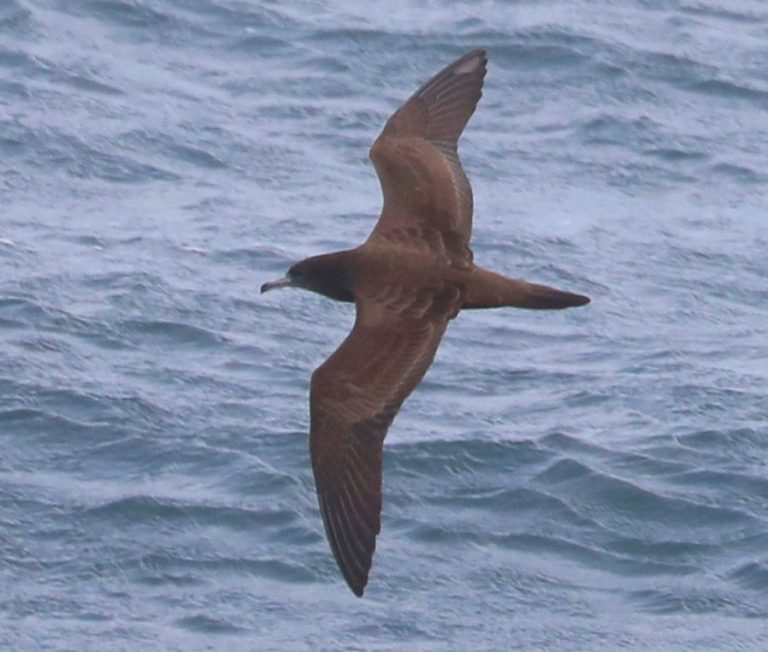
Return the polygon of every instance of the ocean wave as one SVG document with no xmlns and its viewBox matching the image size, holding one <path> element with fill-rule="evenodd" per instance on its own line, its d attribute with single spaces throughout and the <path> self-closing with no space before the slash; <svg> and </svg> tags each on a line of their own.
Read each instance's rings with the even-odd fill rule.
<svg viewBox="0 0 768 652">
<path fill-rule="evenodd" d="M 8 620 L 0 630 L 0 647 L 11 649 L 145 646 L 158 649 L 235 646 L 259 649 L 565 649 L 764 649 L 762 620 L 768 612 L 764 346 L 768 233 L 765 228 L 765 9 L 760 2 L 590 3 L 423 3 L 411 6 L 182 0 L 94 0 L 82 3 L 0 1 L 0 443 L 0 571 Z M 591 294 L 593 302 L 582 311 L 476 311 L 453 322 L 424 381 L 403 407 L 385 444 L 382 529 L 366 598 L 357 602 L 346 590 L 323 532 L 308 446 L 310 376 L 352 327 L 355 308 L 299 292 L 260 296 L 257 288 L 305 255 L 353 245 L 368 236 L 380 208 L 380 189 L 367 151 L 392 110 L 438 67 L 473 47 L 487 47 L 490 61 L 482 99 L 461 143 L 461 155 L 475 192 L 474 260 L 510 275 Z"/>
</svg>

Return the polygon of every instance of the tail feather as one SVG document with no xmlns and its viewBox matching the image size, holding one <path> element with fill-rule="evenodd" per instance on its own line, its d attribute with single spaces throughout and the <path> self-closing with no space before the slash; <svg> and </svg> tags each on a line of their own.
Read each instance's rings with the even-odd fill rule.
<svg viewBox="0 0 768 652">
<path fill-rule="evenodd" d="M 508 306 L 529 309 L 561 309 L 585 305 L 590 302 L 590 297 L 516 279 L 511 279 L 480 268 L 475 268 L 471 274 L 467 286 L 463 309 L 491 308 Z"/>
</svg>

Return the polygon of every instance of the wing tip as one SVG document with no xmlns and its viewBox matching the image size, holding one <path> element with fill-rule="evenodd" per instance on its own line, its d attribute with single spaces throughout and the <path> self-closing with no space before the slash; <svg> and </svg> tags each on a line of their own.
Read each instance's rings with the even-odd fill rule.
<svg viewBox="0 0 768 652">
<path fill-rule="evenodd" d="M 362 555 L 350 545 L 349 532 L 343 528 L 341 523 L 338 519 L 339 515 L 328 503 L 326 496 L 318 490 L 318 496 L 323 524 L 331 550 L 340 572 L 349 587 L 356 597 L 363 597 L 364 591 L 367 584 L 376 546 L 376 537 L 380 527 L 375 528 L 372 541 Z"/>
<path fill-rule="evenodd" d="M 367 583 L 367 575 L 361 583 L 354 583 L 345 577 L 346 580 L 349 587 L 353 593 L 357 598 L 363 598 L 364 594 Z"/>
<path fill-rule="evenodd" d="M 482 68 L 484 74 L 488 60 L 487 51 L 483 48 L 475 48 L 465 54 L 454 62 L 451 67 L 454 74 L 470 74 Z"/>
<path fill-rule="evenodd" d="M 351 570 L 338 556 L 334 555 L 336 558 L 337 564 L 348 586 L 355 596 L 359 598 L 363 597 L 368 581 L 371 564 L 369 564 L 362 574 L 356 575 Z"/>
</svg>

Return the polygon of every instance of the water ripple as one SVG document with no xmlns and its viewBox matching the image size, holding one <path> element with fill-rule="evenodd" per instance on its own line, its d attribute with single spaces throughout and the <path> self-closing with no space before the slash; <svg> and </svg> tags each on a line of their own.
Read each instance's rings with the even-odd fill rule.
<svg viewBox="0 0 768 652">
<path fill-rule="evenodd" d="M 9 650 L 143 647 L 155 649 L 241 648 L 266 649 L 766 649 L 768 513 L 765 335 L 768 271 L 764 187 L 767 167 L 766 6 L 754 0 L 611 3 L 400 3 L 223 2 L 219 0 L 0 0 L 0 555 L 0 648 Z M 424 381 L 406 402 L 385 443 L 382 529 L 364 602 L 349 596 L 329 550 L 317 506 L 307 438 L 309 378 L 349 331 L 355 309 L 300 292 L 260 296 L 257 288 L 305 255 L 355 245 L 367 236 L 380 208 L 380 189 L 366 152 L 393 109 L 435 69 L 474 46 L 489 49 L 489 68 L 481 102 L 461 142 L 461 156 L 475 193 L 474 259 L 503 273 L 589 294 L 593 303 L 578 311 L 476 311 L 453 322 Z"/>
</svg>

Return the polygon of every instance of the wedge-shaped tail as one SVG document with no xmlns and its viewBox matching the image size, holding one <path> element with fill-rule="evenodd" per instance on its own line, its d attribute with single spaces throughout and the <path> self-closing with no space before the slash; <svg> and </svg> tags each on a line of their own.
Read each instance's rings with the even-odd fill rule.
<svg viewBox="0 0 768 652">
<path fill-rule="evenodd" d="M 471 309 L 505 307 L 514 307 L 530 309 L 561 309 L 585 305 L 590 302 L 590 298 L 582 295 L 559 290 L 543 285 L 531 283 L 521 280 L 508 278 L 481 268 L 475 267 L 471 273 L 462 309 Z"/>
</svg>

